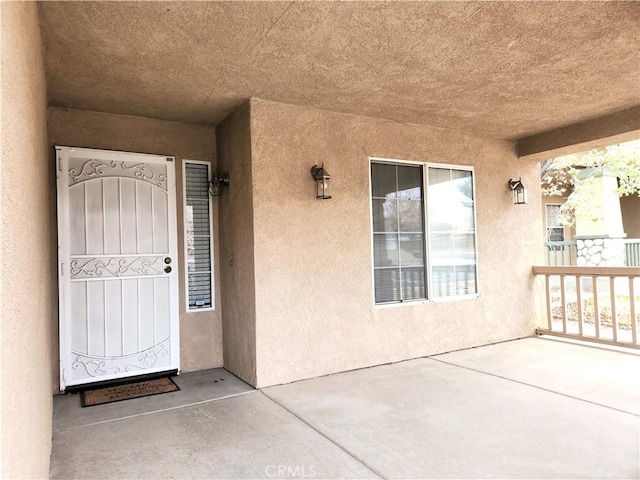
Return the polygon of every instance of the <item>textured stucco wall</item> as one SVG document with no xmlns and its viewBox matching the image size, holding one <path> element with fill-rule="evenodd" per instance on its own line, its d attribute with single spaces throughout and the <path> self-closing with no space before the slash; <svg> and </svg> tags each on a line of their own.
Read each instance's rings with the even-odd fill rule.
<svg viewBox="0 0 640 480">
<path fill-rule="evenodd" d="M 601 2 L 316 1 L 104 2 L 42 2 L 42 20 L 46 49 L 50 101 L 86 110 L 115 112 L 194 123 L 217 123 L 249 96 L 257 94 L 273 100 L 412 123 L 443 126 L 499 138 L 519 138 L 640 105 L 637 53 L 640 48 L 637 2 Z M 590 129 L 582 127 L 574 132 L 579 138 Z"/>
<path fill-rule="evenodd" d="M 250 106 L 248 102 L 231 115 L 217 128 L 218 162 L 221 171 L 230 174 L 230 187 L 225 189 L 219 198 L 220 230 L 220 278 L 223 310 L 224 364 L 227 369 L 254 385 L 256 384 L 256 328 L 253 211 L 253 192 L 254 186 L 251 161 L 251 147 Z"/>
<path fill-rule="evenodd" d="M 0 337 L 1 365 L 0 370 L 1 478 L 48 478 L 52 427 L 51 326 L 56 316 L 57 303 L 54 224 L 50 214 L 51 207 L 55 202 L 53 183 L 54 168 L 48 163 L 46 123 L 46 91 L 36 2 L 1 2 L 1 92 L 0 96 L 1 118 L 0 216 L 1 220 L 0 246 Z"/>
<path fill-rule="evenodd" d="M 178 237 L 179 293 L 181 364 L 182 371 L 190 371 L 221 366 L 223 361 L 222 350 L 222 325 L 220 309 L 220 292 L 216 290 L 216 307 L 214 311 L 186 313 L 185 302 L 185 292 L 182 159 L 212 162 L 215 170 L 215 128 L 137 117 L 55 108 L 48 108 L 48 127 L 51 162 L 54 161 L 54 145 L 60 145 L 176 156 L 176 193 Z M 217 286 L 218 260 L 218 242 L 214 236 L 214 280 Z M 213 234 L 218 230 L 217 204 L 213 200 Z M 52 335 L 57 362 L 58 337 L 57 324 Z M 54 372 L 57 386 L 57 363 Z"/>
<path fill-rule="evenodd" d="M 479 138 L 461 132 L 317 110 L 254 99 L 251 103 L 252 162 L 255 257 L 257 384 L 261 387 L 330 373 L 421 356 L 530 335 L 539 319 L 531 265 L 542 264 L 539 177 L 539 163 L 519 161 L 512 142 Z M 373 307 L 372 266 L 368 156 L 475 166 L 480 298 L 382 307 Z M 332 176 L 333 200 L 316 200 L 310 172 L 311 165 L 323 162 Z M 530 204 L 514 206 L 506 181 L 519 176 L 530 189 Z"/>
</svg>

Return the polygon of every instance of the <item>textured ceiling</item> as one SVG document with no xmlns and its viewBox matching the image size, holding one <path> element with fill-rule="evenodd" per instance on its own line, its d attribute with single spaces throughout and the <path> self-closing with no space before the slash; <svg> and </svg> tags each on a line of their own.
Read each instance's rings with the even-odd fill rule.
<svg viewBox="0 0 640 480">
<path fill-rule="evenodd" d="M 183 2 L 42 2 L 40 7 L 50 105 L 214 125 L 250 96 L 290 103 L 415 123 L 459 129 L 500 138 L 519 138 L 640 105 L 640 2 Z"/>
</svg>

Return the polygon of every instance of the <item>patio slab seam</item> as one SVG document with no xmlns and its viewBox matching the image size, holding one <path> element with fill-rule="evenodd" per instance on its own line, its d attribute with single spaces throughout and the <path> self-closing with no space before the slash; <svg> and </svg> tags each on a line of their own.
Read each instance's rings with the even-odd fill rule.
<svg viewBox="0 0 640 480">
<path fill-rule="evenodd" d="M 373 467 L 354 453 L 344 446 L 342 445 L 306 420 L 271 397 L 262 390 L 258 390 L 261 394 L 284 411 L 299 421 L 334 445 L 346 454 L 352 458 L 380 479 L 385 480 L 389 480 L 389 478 Z"/>
<path fill-rule="evenodd" d="M 255 390 L 249 390 L 251 391 L 242 392 L 205 400 L 195 402 L 187 403 L 181 405 L 154 410 L 116 418 L 98 421 L 81 425 L 77 425 L 60 428 L 54 428 L 53 433 L 79 429 L 104 424 L 126 420 L 143 416 L 151 415 L 190 407 L 218 401 L 258 392 Z"/>
<path fill-rule="evenodd" d="M 431 357 L 425 357 L 428 359 L 452 366 L 472 371 L 523 385 L 545 391 L 550 393 L 559 395 L 576 400 L 609 409 L 636 417 L 640 417 L 638 414 L 589 400 L 550 389 L 511 378 L 488 372 L 478 369 L 449 362 Z"/>
</svg>

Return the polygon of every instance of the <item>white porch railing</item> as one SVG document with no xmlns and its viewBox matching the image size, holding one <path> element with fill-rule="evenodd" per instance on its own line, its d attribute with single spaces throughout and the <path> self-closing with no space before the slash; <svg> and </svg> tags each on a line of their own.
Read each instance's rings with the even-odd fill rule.
<svg viewBox="0 0 640 480">
<path fill-rule="evenodd" d="M 577 264 L 577 243 L 574 239 L 573 241 L 549 242 L 544 242 L 546 257 L 546 264 L 549 266 L 569 266 Z M 625 246 L 625 266 L 640 266 L 640 239 L 636 238 L 622 240 Z"/>
<path fill-rule="evenodd" d="M 625 245 L 625 266 L 640 266 L 640 239 L 624 239 L 623 242 Z"/>
<path fill-rule="evenodd" d="M 577 241 L 562 241 L 560 242 L 544 242 L 546 254 L 546 264 L 549 266 L 567 266 L 576 265 L 577 261 Z"/>
<path fill-rule="evenodd" d="M 607 267 L 546 266 L 533 268 L 533 274 L 545 276 L 547 327 L 538 329 L 536 333 L 554 335 L 640 349 L 639 331 L 640 327 L 640 267 Z"/>
</svg>

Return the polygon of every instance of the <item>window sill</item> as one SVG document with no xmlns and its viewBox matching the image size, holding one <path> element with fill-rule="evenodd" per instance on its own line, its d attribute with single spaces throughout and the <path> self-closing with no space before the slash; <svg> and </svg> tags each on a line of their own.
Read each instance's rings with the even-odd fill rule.
<svg viewBox="0 0 640 480">
<path fill-rule="evenodd" d="M 185 313 L 189 314 L 196 313 L 200 313 L 216 311 L 214 307 L 209 307 L 207 308 L 187 309 L 186 309 Z"/>
<path fill-rule="evenodd" d="M 459 301 L 466 301 L 476 299 L 481 296 L 478 294 L 469 294 L 467 295 L 453 296 L 445 297 L 441 297 L 434 299 L 428 299 L 411 301 L 401 302 L 392 302 L 388 303 L 374 304 L 374 308 L 385 308 L 403 306 L 411 306 L 428 304 L 441 303 L 447 303 Z"/>
</svg>

